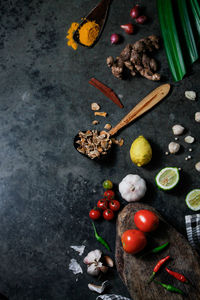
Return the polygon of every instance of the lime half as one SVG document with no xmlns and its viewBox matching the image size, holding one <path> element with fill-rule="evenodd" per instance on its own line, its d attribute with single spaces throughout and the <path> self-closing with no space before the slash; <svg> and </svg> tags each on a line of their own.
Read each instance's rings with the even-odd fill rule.
<svg viewBox="0 0 200 300">
<path fill-rule="evenodd" d="M 176 186 L 179 180 L 179 172 L 177 168 L 173 167 L 167 167 L 163 169 L 162 169 L 157 175 L 155 179 L 158 186 L 160 188 L 164 190 L 170 190 Z"/>
<path fill-rule="evenodd" d="M 200 189 L 195 189 L 188 193 L 188 195 L 186 197 L 186 203 L 189 208 L 194 211 L 200 210 Z"/>
</svg>

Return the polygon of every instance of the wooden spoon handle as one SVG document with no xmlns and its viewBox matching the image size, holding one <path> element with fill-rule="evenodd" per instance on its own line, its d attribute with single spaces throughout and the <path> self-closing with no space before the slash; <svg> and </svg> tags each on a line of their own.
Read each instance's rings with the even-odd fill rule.
<svg viewBox="0 0 200 300">
<path fill-rule="evenodd" d="M 109 133 L 111 136 L 115 134 L 122 128 L 127 125 L 134 120 L 150 109 L 163 99 L 168 93 L 170 89 L 170 84 L 163 84 L 154 90 L 149 94 L 134 107 L 118 124 L 109 131 Z"/>
</svg>

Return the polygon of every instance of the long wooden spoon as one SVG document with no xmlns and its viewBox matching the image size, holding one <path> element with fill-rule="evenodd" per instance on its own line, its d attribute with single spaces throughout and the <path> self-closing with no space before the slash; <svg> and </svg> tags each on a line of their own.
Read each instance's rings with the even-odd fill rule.
<svg viewBox="0 0 200 300">
<path fill-rule="evenodd" d="M 112 136 L 118 132 L 118 131 L 149 110 L 158 103 L 169 93 L 170 89 L 170 84 L 163 84 L 155 89 L 142 100 L 119 122 L 116 126 L 111 129 L 108 133 Z M 74 146 L 76 150 L 80 153 L 77 149 L 80 145 L 76 143 L 79 139 L 80 140 L 79 134 L 77 134 L 74 139 Z"/>
</svg>

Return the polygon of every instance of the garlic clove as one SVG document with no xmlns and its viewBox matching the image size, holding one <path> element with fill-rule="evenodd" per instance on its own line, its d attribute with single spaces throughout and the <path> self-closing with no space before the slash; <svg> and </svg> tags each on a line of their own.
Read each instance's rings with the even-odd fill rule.
<svg viewBox="0 0 200 300">
<path fill-rule="evenodd" d="M 185 97 L 190 100 L 195 100 L 196 98 L 196 92 L 194 91 L 185 91 Z"/>
<path fill-rule="evenodd" d="M 197 162 L 195 165 L 195 169 L 199 172 L 200 172 L 200 162 Z"/>
<path fill-rule="evenodd" d="M 101 259 L 102 253 L 100 250 L 96 249 L 97 250 L 94 250 L 88 253 L 88 255 L 84 258 L 83 262 L 86 264 L 93 264 L 91 263 L 97 262 Z"/>
<path fill-rule="evenodd" d="M 185 128 L 183 126 L 179 125 L 174 125 L 172 128 L 173 134 L 176 135 L 181 135 L 184 131 Z"/>
<path fill-rule="evenodd" d="M 173 154 L 177 153 L 180 149 L 180 145 L 178 143 L 172 142 L 170 144 L 169 142 L 168 148 L 170 153 Z"/>
<path fill-rule="evenodd" d="M 100 266 L 100 271 L 103 273 L 107 273 L 108 269 L 108 267 L 106 266 L 102 266 L 101 268 Z"/>
<path fill-rule="evenodd" d="M 191 136 L 186 136 L 184 140 L 186 143 L 192 144 L 195 140 L 195 138 Z"/>
<path fill-rule="evenodd" d="M 101 286 L 98 286 L 90 283 L 89 285 L 88 283 L 88 288 L 92 291 L 94 291 L 100 294 L 104 292 L 105 288 L 109 285 L 109 282 L 108 281 L 104 281 Z"/>
<path fill-rule="evenodd" d="M 94 263 L 93 263 L 89 265 L 88 265 L 87 269 L 87 273 L 92 276 L 98 276 L 101 270 L 100 271 L 101 266 L 99 266 Z"/>
<path fill-rule="evenodd" d="M 196 122 L 200 122 L 200 112 L 196 112 L 195 115 L 195 120 Z"/>
<path fill-rule="evenodd" d="M 105 257 L 104 255 L 105 264 L 106 262 L 107 266 L 112 267 L 114 266 L 114 262 L 113 261 L 110 257 L 106 255 Z"/>
</svg>

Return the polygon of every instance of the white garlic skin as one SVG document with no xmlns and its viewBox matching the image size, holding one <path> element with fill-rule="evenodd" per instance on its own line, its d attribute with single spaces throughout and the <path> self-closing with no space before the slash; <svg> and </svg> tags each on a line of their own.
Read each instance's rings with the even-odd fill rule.
<svg viewBox="0 0 200 300">
<path fill-rule="evenodd" d="M 184 131 L 185 128 L 182 126 L 178 124 L 176 126 L 175 124 L 172 128 L 173 134 L 176 135 L 181 135 Z"/>
<path fill-rule="evenodd" d="M 172 142 L 170 144 L 169 142 L 168 148 L 170 153 L 173 154 L 177 153 L 180 149 L 180 145 L 178 143 Z"/>
<path fill-rule="evenodd" d="M 184 140 L 185 142 L 191 144 L 195 141 L 194 137 L 190 136 L 186 136 Z"/>
<path fill-rule="evenodd" d="M 196 122 L 200 122 L 200 112 L 196 112 L 195 115 L 195 120 Z"/>
<path fill-rule="evenodd" d="M 185 97 L 190 100 L 195 100 L 196 98 L 196 92 L 194 91 L 185 91 Z"/>
<path fill-rule="evenodd" d="M 195 165 L 195 169 L 199 172 L 200 172 L 200 162 L 197 162 Z"/>
</svg>

